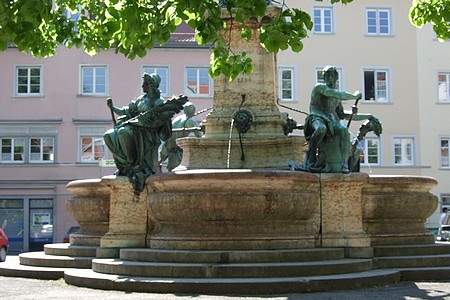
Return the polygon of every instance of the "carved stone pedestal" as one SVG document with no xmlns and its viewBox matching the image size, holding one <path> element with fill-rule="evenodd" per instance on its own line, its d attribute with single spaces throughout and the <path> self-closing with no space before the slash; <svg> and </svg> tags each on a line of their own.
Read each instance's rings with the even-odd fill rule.
<svg viewBox="0 0 450 300">
<path fill-rule="evenodd" d="M 321 185 L 322 239 L 322 247 L 370 247 L 370 239 L 363 229 L 363 215 L 361 195 L 362 188 L 368 180 L 368 175 L 363 173 L 348 174 L 350 175 L 336 174 L 319 174 Z"/>
<path fill-rule="evenodd" d="M 133 188 L 127 177 L 106 176 L 102 180 L 111 190 L 109 231 L 100 239 L 100 246 L 103 248 L 117 248 L 140 247 L 145 247 L 145 242 L 147 231 L 147 214 L 146 203 L 147 193 L 145 189 L 139 196 L 135 195 Z"/>
</svg>

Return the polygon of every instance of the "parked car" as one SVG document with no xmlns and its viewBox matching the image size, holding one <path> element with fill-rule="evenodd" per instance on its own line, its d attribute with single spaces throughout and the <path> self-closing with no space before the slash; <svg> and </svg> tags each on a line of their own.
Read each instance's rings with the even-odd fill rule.
<svg viewBox="0 0 450 300">
<path fill-rule="evenodd" d="M 8 238 L 2 228 L 0 228 L 0 262 L 4 262 L 6 259 L 8 249 L 9 245 Z"/>
<path fill-rule="evenodd" d="M 75 233 L 77 233 L 80 229 L 80 227 L 78 226 L 72 226 L 74 227 L 70 227 L 70 228 L 65 235 L 63 239 L 63 243 L 69 243 L 70 241 L 70 234 Z"/>
<path fill-rule="evenodd" d="M 440 229 L 439 230 L 438 235 L 436 239 L 438 241 L 449 241 L 450 239 L 450 225 L 441 225 Z"/>
<path fill-rule="evenodd" d="M 42 225 L 40 229 L 40 236 L 43 237 L 53 237 L 53 225 L 51 224 L 44 224 L 46 225 Z"/>
</svg>

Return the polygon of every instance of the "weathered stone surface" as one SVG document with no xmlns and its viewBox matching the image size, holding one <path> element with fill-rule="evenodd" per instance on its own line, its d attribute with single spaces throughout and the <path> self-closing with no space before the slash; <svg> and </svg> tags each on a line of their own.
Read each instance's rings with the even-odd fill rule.
<svg viewBox="0 0 450 300">
<path fill-rule="evenodd" d="M 153 176 L 148 178 L 147 185 L 151 191 L 147 200 L 149 217 L 159 224 L 156 234 L 149 236 L 148 243 L 151 248 L 180 249 L 268 249 L 309 248 L 318 246 L 317 238 L 319 215 L 319 187 L 317 178 L 314 174 L 284 171 L 246 170 L 191 170 Z"/>
<path fill-rule="evenodd" d="M 146 207 L 147 189 L 139 195 L 136 195 L 132 186 L 127 177 L 106 176 L 101 180 L 111 189 L 110 210 L 110 219 L 108 232 L 101 238 L 100 247 L 111 248 L 145 247 L 145 239 L 147 232 L 147 214 Z"/>
<path fill-rule="evenodd" d="M 290 160 L 297 161 L 304 156 L 304 147 L 305 141 L 303 137 L 297 136 L 251 139 L 243 138 L 243 148 L 241 152 L 239 139 L 233 138 L 231 141 L 230 153 L 228 154 L 229 141 L 190 137 L 177 140 L 177 144 L 183 148 L 183 158 L 181 164 L 176 170 L 193 169 L 213 169 L 226 168 L 228 162 L 229 169 L 261 169 L 288 170 Z M 242 159 L 242 152 L 244 153 L 245 159 Z"/>
<path fill-rule="evenodd" d="M 90 179 L 88 180 L 79 180 L 73 181 L 67 184 L 67 189 L 74 195 L 66 201 L 66 207 L 70 215 L 77 221 L 80 226 L 80 231 L 76 234 L 72 234 L 70 238 L 72 245 L 99 246 L 101 237 L 108 231 L 109 225 L 110 203 L 110 189 L 99 179 Z"/>
<path fill-rule="evenodd" d="M 339 173 L 329 174 L 320 174 L 321 188 L 321 210 L 322 214 L 321 218 L 322 224 L 322 247 L 366 247 L 370 246 L 370 241 L 368 235 L 364 232 L 363 228 L 361 196 L 361 190 L 368 179 L 368 175 L 363 173 L 356 173 L 345 175 Z"/>
<path fill-rule="evenodd" d="M 372 245 L 390 245 L 413 244 L 430 244 L 434 242 L 434 235 L 425 229 L 425 221 L 436 210 L 438 203 L 438 198 L 429 191 L 438 183 L 435 179 L 429 177 L 415 176 L 375 176 L 370 176 L 369 181 L 363 188 L 362 193 L 363 205 L 364 227 L 365 231 L 370 235 Z"/>
</svg>

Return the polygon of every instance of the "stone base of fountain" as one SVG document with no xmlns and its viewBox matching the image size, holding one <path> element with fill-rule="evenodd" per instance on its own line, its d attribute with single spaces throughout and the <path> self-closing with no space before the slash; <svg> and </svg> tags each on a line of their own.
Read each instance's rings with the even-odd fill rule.
<svg viewBox="0 0 450 300">
<path fill-rule="evenodd" d="M 228 164 L 229 168 L 234 169 L 256 169 L 261 168 L 279 170 L 289 170 L 289 160 L 298 161 L 304 157 L 304 149 L 305 141 L 304 137 L 298 136 L 286 136 L 259 138 L 253 138 L 249 139 L 244 136 L 242 140 L 242 150 L 239 140 L 234 137 L 231 142 L 225 139 L 201 138 L 203 139 L 190 137 L 177 139 L 177 143 L 183 150 L 183 158 L 181 164 L 176 170 L 189 169 L 219 169 Z M 270 162 L 266 159 L 270 156 Z"/>
<path fill-rule="evenodd" d="M 311 174 L 299 174 L 287 171 L 241 170 L 193 170 L 162 174 L 148 179 L 149 196 L 147 203 L 148 213 L 159 225 L 159 230 L 148 236 L 148 244 L 149 248 L 168 249 L 279 249 L 310 248 L 320 246 L 317 234 L 319 227 L 319 220 L 318 182 L 317 177 Z"/>
<path fill-rule="evenodd" d="M 76 234 L 71 234 L 70 239 L 70 243 L 75 246 L 79 245 L 84 246 L 100 246 L 100 239 L 109 231 L 110 217 L 110 198 L 111 192 L 109 187 L 105 185 L 103 179 L 92 179 L 88 180 L 78 180 L 70 182 L 67 186 L 68 190 L 74 195 L 66 201 L 66 206 L 69 213 L 80 225 L 80 231 Z"/>
<path fill-rule="evenodd" d="M 148 178 L 146 190 L 137 197 L 133 192 L 132 186 L 125 177 L 108 176 L 98 180 L 72 182 L 67 187 L 75 195 L 68 203 L 68 207 L 74 217 L 78 219 L 81 229 L 78 235 L 72 236 L 71 243 L 93 245 L 89 239 L 91 235 L 101 236 L 97 245 L 103 248 L 119 248 L 142 247 L 157 249 L 227 250 L 292 249 L 323 247 L 365 248 L 379 245 L 434 244 L 434 235 L 425 229 L 424 223 L 437 207 L 438 200 L 430 191 L 437 181 L 429 177 L 407 176 L 370 176 L 364 173 L 342 174 L 320 174 L 286 171 L 240 169 L 219 170 L 187 170 L 155 175 Z M 108 231 L 105 225 L 105 206 L 107 202 L 108 188 L 110 193 Z M 93 227 L 93 222 L 87 222 L 87 217 L 97 220 L 98 225 Z M 91 228 L 103 228 L 96 231 Z"/>
</svg>

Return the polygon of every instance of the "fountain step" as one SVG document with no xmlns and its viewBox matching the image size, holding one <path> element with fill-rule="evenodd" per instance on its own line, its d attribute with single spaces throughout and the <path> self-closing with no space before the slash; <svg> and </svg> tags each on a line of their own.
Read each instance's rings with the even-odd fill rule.
<svg viewBox="0 0 450 300">
<path fill-rule="evenodd" d="M 39 252 L 30 252 L 19 254 L 19 260 L 21 265 L 32 266 L 46 267 L 67 268 L 91 268 L 91 264 L 93 257 L 79 257 L 60 255 L 48 255 L 43 251 Z"/>
<path fill-rule="evenodd" d="M 450 266 L 450 254 L 441 254 L 439 255 L 418 255 L 414 256 L 410 255 L 401 256 L 381 257 L 374 258 L 374 265 L 378 268 L 404 268 L 427 267 Z"/>
<path fill-rule="evenodd" d="M 388 285 L 398 283 L 401 279 L 401 275 L 399 271 L 395 270 L 373 270 L 348 274 L 300 277 L 266 278 L 173 278 L 147 277 L 132 277 L 115 274 L 114 275 L 98 273 L 91 270 L 69 270 L 65 272 L 64 277 L 67 283 L 72 285 L 100 289 L 155 293 L 178 293 L 201 294 L 228 295 L 237 294 L 241 295 L 268 294 L 282 294 L 350 289 L 364 288 L 368 287 Z"/>
<path fill-rule="evenodd" d="M 440 243 L 436 242 L 435 244 L 421 245 L 404 245 L 382 246 L 378 246 L 374 247 L 374 257 L 394 256 L 417 255 L 429 255 L 450 254 L 450 243 Z"/>
<path fill-rule="evenodd" d="M 344 252 L 344 248 L 328 248 L 300 249 L 276 250 L 238 250 L 216 251 L 210 250 L 206 251 L 198 250 L 175 250 L 147 249 L 137 248 L 135 249 L 121 249 L 120 254 L 121 259 L 130 261 L 151 262 L 197 263 L 250 263 L 273 262 L 296 262 L 317 261 L 336 260 L 345 258 Z"/>
<path fill-rule="evenodd" d="M 285 277 L 312 276 L 360 272 L 372 269 L 372 259 L 345 259 L 325 261 L 304 262 L 246 263 L 233 263 L 217 264 L 195 263 L 169 263 L 147 262 L 126 261 L 119 259 L 94 259 L 92 262 L 92 269 L 97 272 L 101 273 L 143 277 L 166 277 L 189 278 L 220 278 Z"/>
<path fill-rule="evenodd" d="M 0 276 L 17 277 L 32 278 L 36 279 L 49 280 L 56 280 L 64 277 L 64 272 L 68 270 L 68 268 L 45 267 L 29 266 L 20 264 L 19 260 L 19 256 L 13 255 L 8 255 L 5 262 L 0 263 Z"/>
<path fill-rule="evenodd" d="M 91 258 L 96 256 L 96 252 L 97 246 L 82 246 L 72 245 L 68 243 L 56 243 L 54 244 L 48 244 L 44 245 L 44 250 L 45 254 L 50 255 L 74 256 L 77 257 L 91 257 Z"/>
</svg>

